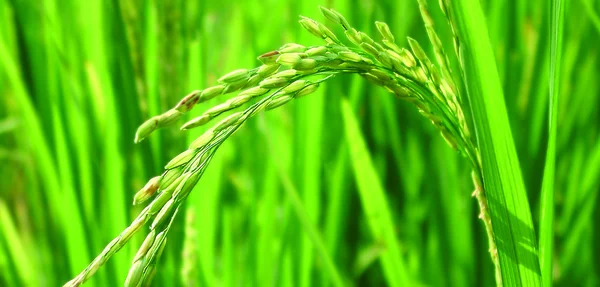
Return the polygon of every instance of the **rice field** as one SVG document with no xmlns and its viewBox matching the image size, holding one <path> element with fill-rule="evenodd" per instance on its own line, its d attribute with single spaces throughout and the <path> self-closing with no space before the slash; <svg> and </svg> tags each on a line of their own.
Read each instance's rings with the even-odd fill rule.
<svg viewBox="0 0 600 287">
<path fill-rule="evenodd" d="M 79 286 L 182 286 L 599 286 L 600 223 L 600 113 L 599 66 L 600 2 L 593 0 L 520 0 L 280 1 L 97 1 L 0 1 L 0 286 Z"/>
</svg>

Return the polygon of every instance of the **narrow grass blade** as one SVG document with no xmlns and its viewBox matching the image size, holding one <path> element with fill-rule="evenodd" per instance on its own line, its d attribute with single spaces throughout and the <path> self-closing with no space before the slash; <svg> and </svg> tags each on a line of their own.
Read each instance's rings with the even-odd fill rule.
<svg viewBox="0 0 600 287">
<path fill-rule="evenodd" d="M 326 271 L 334 286 L 340 287 L 345 286 L 344 282 L 338 270 L 329 254 L 320 234 L 311 221 L 309 214 L 304 206 L 297 191 L 286 174 L 280 169 L 279 174 L 285 191 L 286 191 L 287 196 L 291 203 L 298 218 L 309 238 L 311 243 L 324 262 Z"/>
<path fill-rule="evenodd" d="M 299 167 L 302 171 L 299 173 L 302 183 L 299 188 L 302 199 L 311 222 L 318 226 L 321 216 L 322 204 L 320 194 L 322 183 L 322 148 L 325 143 L 322 135 L 324 131 L 325 121 L 325 88 L 318 89 L 311 97 L 305 97 L 303 100 L 296 103 L 295 125 L 298 132 L 295 148 L 299 159 Z M 310 238 L 306 235 L 302 241 L 302 251 L 300 267 L 300 287 L 309 287 L 314 284 L 312 281 L 316 269 L 314 265 L 314 255 Z M 312 11 L 317 5 L 316 1 L 310 0 L 300 1 L 299 9 L 299 13 L 303 14 L 307 11 Z M 299 40 L 303 43 L 309 43 L 315 39 L 309 33 L 305 33 L 298 24 Z"/>
<path fill-rule="evenodd" d="M 540 234 L 540 263 L 542 274 L 543 286 L 552 286 L 552 281 L 553 266 L 552 262 L 553 250 L 554 224 L 554 192 L 555 172 L 557 129 L 558 104 L 560 88 L 560 83 L 563 30 L 564 22 L 564 5 L 562 0 L 554 0 L 551 5 L 551 25 L 550 29 L 551 39 L 550 65 L 549 94 L 549 134 L 541 197 Z"/>
<path fill-rule="evenodd" d="M 508 286 L 540 286 L 540 272 L 535 235 L 530 209 L 510 126 L 502 88 L 489 38 L 486 22 L 480 2 L 476 0 L 451 1 L 451 11 L 454 15 L 455 25 L 460 38 L 459 55 L 465 74 L 469 101 L 471 106 L 474 126 L 480 151 L 485 191 L 493 228 L 494 237 L 498 250 L 492 250 L 492 256 L 498 256 L 501 275 L 496 284 Z"/>
<path fill-rule="evenodd" d="M 356 118 L 347 100 L 342 100 L 342 109 L 344 122 L 345 136 L 350 148 L 351 162 L 357 184 L 362 206 L 366 215 L 374 241 L 382 241 L 386 250 L 382 252 L 381 259 L 384 274 L 387 281 L 390 286 L 411 286 L 409 275 L 400 252 L 400 247 L 395 234 L 396 230 L 387 201 L 383 186 L 379 179 L 362 135 Z"/>
</svg>

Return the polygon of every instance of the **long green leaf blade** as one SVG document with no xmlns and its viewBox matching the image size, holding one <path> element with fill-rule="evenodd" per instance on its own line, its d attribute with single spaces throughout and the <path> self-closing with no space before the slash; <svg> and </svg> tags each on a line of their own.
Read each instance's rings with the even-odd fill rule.
<svg viewBox="0 0 600 287">
<path fill-rule="evenodd" d="M 485 19 L 480 2 L 476 0 L 459 0 L 451 2 L 451 13 L 455 13 L 455 23 L 461 42 L 459 51 L 466 79 L 467 89 L 482 162 L 484 185 L 496 243 L 501 274 L 501 284 L 508 286 L 540 286 L 540 274 L 535 235 L 529 205 L 506 109 L 501 82 L 498 73 Z M 492 251 L 492 257 L 497 255 Z"/>
<path fill-rule="evenodd" d="M 554 215 L 554 189 L 555 173 L 556 151 L 558 103 L 561 65 L 564 10 L 564 6 L 562 0 L 553 0 L 551 7 L 551 23 L 550 32 L 551 40 L 549 92 L 550 101 L 549 109 L 549 134 L 548 143 L 542 188 L 540 227 L 540 264 L 544 286 L 552 286 L 552 263 Z"/>
<path fill-rule="evenodd" d="M 346 139 L 350 148 L 351 163 L 353 168 L 361 202 L 365 212 L 372 235 L 375 240 L 382 240 L 385 245 L 385 251 L 382 252 L 381 259 L 384 274 L 390 286 L 411 286 L 408 271 L 400 253 L 400 248 L 396 238 L 394 225 L 384 189 L 378 177 L 377 173 L 370 156 L 355 116 L 350 105 L 347 100 L 342 100 L 342 109 Z"/>
</svg>

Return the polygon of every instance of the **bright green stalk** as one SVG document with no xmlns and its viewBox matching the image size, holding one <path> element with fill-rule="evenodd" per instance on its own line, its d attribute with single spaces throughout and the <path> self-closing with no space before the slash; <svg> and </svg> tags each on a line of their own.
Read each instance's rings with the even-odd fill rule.
<svg viewBox="0 0 600 287">
<path fill-rule="evenodd" d="M 458 0 L 452 2 L 449 10 L 460 40 L 459 55 L 464 71 L 468 94 L 481 158 L 483 182 L 490 214 L 494 240 L 498 249 L 492 251 L 492 257 L 498 256 L 498 266 L 500 273 L 497 283 L 509 286 L 540 286 L 540 271 L 534 230 L 526 192 L 511 131 L 502 88 L 499 77 L 485 19 L 480 2 L 476 0 Z"/>
<path fill-rule="evenodd" d="M 542 274 L 543 286 L 552 286 L 552 274 L 553 270 L 552 266 L 554 215 L 554 191 L 555 173 L 557 126 L 558 103 L 560 78 L 562 49 L 564 6 L 561 0 L 553 0 L 551 7 L 551 25 L 550 32 L 551 36 L 550 69 L 550 86 L 549 135 L 548 144 L 542 189 L 540 228 L 540 263 Z"/>
<path fill-rule="evenodd" d="M 300 192 L 310 223 L 318 227 L 320 223 L 322 201 L 319 195 L 322 184 L 321 172 L 322 166 L 322 151 L 323 141 L 322 136 L 325 117 L 324 113 L 325 103 L 325 95 L 324 88 L 316 91 L 314 95 L 302 101 L 299 101 L 296 107 L 296 127 L 299 132 L 295 147 L 299 161 L 301 187 Z M 314 257 L 310 235 L 302 237 L 301 249 L 300 276 L 299 283 L 300 287 L 308 287 L 312 285 L 312 278 L 315 272 Z M 303 30 L 300 25 L 296 25 L 300 33 L 299 38 L 302 42 L 307 43 L 315 38 L 310 34 Z M 316 6 L 316 1 L 310 1 L 304 0 L 300 6 L 300 12 L 312 10 Z"/>
<path fill-rule="evenodd" d="M 383 241 L 385 245 L 385 249 L 380 258 L 384 273 L 388 283 L 391 286 L 411 286 L 410 278 L 403 259 L 400 252 L 400 247 L 394 231 L 395 230 L 386 196 L 382 185 L 379 179 L 362 135 L 356 118 L 347 100 L 342 100 L 342 108 L 345 134 L 350 150 L 351 161 L 353 168 L 361 202 L 371 230 L 374 241 Z"/>
<path fill-rule="evenodd" d="M 315 248 L 320 257 L 324 262 L 326 272 L 335 287 L 341 287 L 345 285 L 339 272 L 328 252 L 321 235 L 317 230 L 310 217 L 310 213 L 306 209 L 298 193 L 287 175 L 284 173 L 282 168 L 279 168 L 280 172 L 280 178 L 287 196 L 291 203 L 296 215 L 305 231 L 310 239 L 311 247 Z"/>
</svg>

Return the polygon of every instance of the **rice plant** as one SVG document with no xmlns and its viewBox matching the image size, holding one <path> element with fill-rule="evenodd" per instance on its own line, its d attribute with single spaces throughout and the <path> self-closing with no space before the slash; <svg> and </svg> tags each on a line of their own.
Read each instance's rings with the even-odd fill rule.
<svg viewBox="0 0 600 287">
<path fill-rule="evenodd" d="M 0 54 L 7 97 L 2 111 L 9 114 L 0 126 L 11 136 L 4 142 L 20 147 L 4 157 L 23 169 L 7 172 L 7 185 L 38 182 L 23 189 L 24 201 L 18 201 L 18 192 L 3 192 L 0 201 L 1 240 L 0 259 L 4 285 L 115 285 L 137 286 L 160 285 L 335 285 L 534 286 L 558 284 L 596 285 L 594 230 L 596 195 L 600 184 L 596 113 L 597 91 L 594 81 L 586 80 L 596 68 L 595 50 L 577 45 L 584 35 L 598 32 L 593 2 L 566 5 L 561 0 L 516 5 L 521 21 L 506 28 L 501 17 L 505 7 L 475 0 L 439 1 L 438 5 L 420 0 L 397 3 L 396 16 L 381 5 L 358 7 L 341 3 L 320 9 L 324 22 L 300 15 L 298 28 L 278 29 L 286 14 L 264 19 L 267 11 L 248 9 L 249 2 L 229 11 L 208 4 L 134 3 L 68 3 L 59 10 L 53 1 L 39 8 L 46 18 L 37 24 L 25 3 L 2 3 L 0 11 L 5 17 Z M 297 30 L 288 44 L 271 51 L 264 35 L 282 35 Z M 586 10 L 585 28 L 564 20 L 564 14 Z M 52 262 L 57 265 L 35 276 L 27 265 L 40 266 Z M 41 38 L 20 23 L 46 27 Z M 76 41 L 64 33 L 72 28 L 82 38 Z M 29 128 L 27 135 L 14 132 L 20 124 Z M 123 41 L 114 48 L 104 41 L 108 38 Z M 29 72 L 27 68 L 40 59 L 46 62 Z M 565 107 L 581 109 L 581 114 L 564 112 Z M 235 17 L 215 21 L 219 12 Z M 565 176 L 572 168 L 581 181 Z M 91 154 L 101 154 L 102 161 L 89 160 Z M 188 94 L 175 103 L 172 95 Z M 253 45 L 244 44 L 243 30 Z M 66 21 L 61 13 L 78 16 Z M 285 8 L 269 2 L 269 9 Z M 205 30 L 198 35 L 198 19 Z M 206 68 L 211 62 L 225 67 Z M 578 251 L 591 255 L 577 258 Z M 79 20 L 89 25 L 73 26 Z"/>
</svg>

